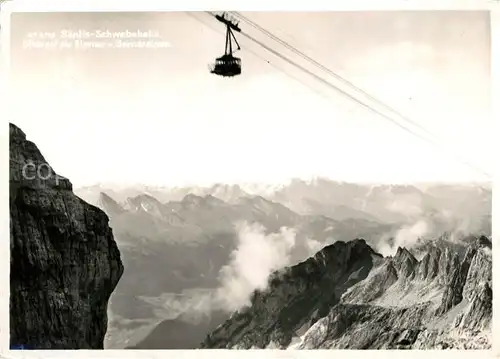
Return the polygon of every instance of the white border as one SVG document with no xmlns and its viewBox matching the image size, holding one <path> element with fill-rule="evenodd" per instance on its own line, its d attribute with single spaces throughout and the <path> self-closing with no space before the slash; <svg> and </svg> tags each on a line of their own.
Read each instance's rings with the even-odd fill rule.
<svg viewBox="0 0 500 359">
<path fill-rule="evenodd" d="M 495 118 L 500 120 L 500 0 L 414 0 L 390 0 L 386 1 L 362 0 L 287 0 L 286 2 L 277 0 L 239 0 L 237 4 L 232 0 L 185 0 L 173 2 L 146 0 L 127 1 L 113 0 L 51 0 L 16 0 L 1 4 L 2 48 L 4 55 L 8 55 L 9 45 L 10 16 L 11 12 L 38 12 L 61 11 L 71 12 L 92 11 L 192 11 L 215 10 L 260 11 L 326 11 L 393 10 L 491 10 L 492 66 L 492 75 Z M 364 355 L 376 358 L 399 357 L 403 354 L 397 351 L 348 350 L 344 351 L 321 350 L 307 351 L 251 350 L 238 351 L 220 350 L 114 350 L 93 351 L 85 350 L 37 351 L 9 351 L 9 287 L 10 258 L 8 249 L 9 227 L 9 208 L 8 171 L 4 170 L 8 168 L 8 118 L 0 115 L 2 122 L 0 136 L 0 212 L 0 236 L 4 250 L 0 250 L 0 358 L 28 358 L 32 357 L 65 358 L 69 356 L 75 358 L 136 358 L 159 358 L 164 356 L 197 359 L 217 356 L 221 359 L 238 357 L 243 358 L 329 358 L 333 357 L 356 358 Z M 439 350 L 425 351 L 408 351 L 403 355 L 414 358 L 430 356 L 443 358 L 460 357 L 483 358 L 500 357 L 500 321 L 496 319 L 500 314 L 493 316 L 495 339 L 492 351 L 443 351 Z M 496 244 L 500 228 L 496 220 L 499 213 L 500 193 L 493 191 L 493 240 Z M 498 277 L 493 275 L 493 293 L 500 289 Z M 494 313 L 500 313 L 500 300 L 494 300 Z M 499 169 L 495 167 L 494 180 L 495 189 L 500 175 Z M 493 260 L 493 273 L 500 273 L 500 264 Z M 500 249 L 494 244 L 493 249 L 494 259 L 500 256 Z M 4 62 L 2 76 L 8 69 L 8 62 Z M 496 122 L 496 130 L 500 132 L 500 125 Z M 9 56 L 4 56 L 3 61 L 7 60 Z"/>
<path fill-rule="evenodd" d="M 498 6 L 498 0 L 372 0 L 330 0 L 326 1 L 320 0 L 310 0 L 306 1 L 296 0 L 289 0 L 285 2 L 278 0 L 223 0 L 190 0 L 180 1 L 150 0 L 133 1 L 107 0 L 75 0 L 71 1 L 63 0 L 15 0 L 8 3 L 8 11 L 28 11 L 32 12 L 69 11 L 79 12 L 86 11 L 118 11 L 122 12 L 151 11 L 194 11 L 217 10 L 254 11 L 345 11 L 376 10 L 490 10 Z"/>
<path fill-rule="evenodd" d="M 499 121 L 500 117 L 500 7 L 497 7 L 491 14 L 491 68 L 492 90 L 492 117 L 493 115 L 495 133 L 500 133 L 500 125 Z M 500 289 L 500 261 L 495 260 L 500 256 L 500 249 L 498 245 L 500 232 L 500 224 L 498 221 L 500 213 L 500 189 L 500 171 L 500 166 L 495 166 L 493 174 L 492 223 L 492 234 L 493 276 L 492 287 L 493 293 L 497 293 Z M 500 357 L 500 300 L 495 300 L 495 294 L 493 294 L 493 333 L 496 333 L 496 340 L 493 344 L 493 350 L 496 357 Z M 498 145 L 497 141 L 494 145 Z M 495 153 L 499 153 L 497 149 Z"/>
</svg>

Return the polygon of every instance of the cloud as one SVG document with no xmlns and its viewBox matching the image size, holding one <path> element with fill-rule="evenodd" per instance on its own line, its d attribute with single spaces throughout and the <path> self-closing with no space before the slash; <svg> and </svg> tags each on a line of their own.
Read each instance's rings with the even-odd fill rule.
<svg viewBox="0 0 500 359">
<path fill-rule="evenodd" d="M 431 231 L 431 227 L 425 220 L 419 220 L 414 223 L 410 225 L 406 225 L 401 227 L 395 234 L 392 241 L 389 241 L 388 238 L 380 240 L 377 244 L 377 251 L 385 256 L 394 255 L 398 247 L 402 247 L 410 249 L 418 243 L 419 239 L 427 235 Z"/>
<path fill-rule="evenodd" d="M 169 310 L 172 316 L 180 317 L 185 321 L 196 323 L 215 311 L 233 312 L 251 304 L 251 297 L 255 290 L 263 290 L 267 288 L 270 275 L 274 272 L 296 263 L 297 258 L 294 259 L 294 250 L 305 250 L 305 252 L 300 251 L 301 255 L 311 256 L 327 244 L 311 238 L 303 238 L 299 240 L 294 229 L 283 227 L 276 233 L 266 233 L 266 229 L 262 225 L 255 223 L 241 222 L 235 225 L 237 234 L 238 245 L 235 250 L 231 253 L 229 262 L 219 270 L 219 277 L 220 285 L 216 289 L 205 292 L 198 291 L 186 293 L 180 302 L 177 296 L 169 300 Z"/>
<path fill-rule="evenodd" d="M 325 246 L 324 242 L 323 244 L 320 242 L 314 239 L 310 238 L 306 238 L 305 242 L 305 246 L 308 252 L 308 253 L 309 256 L 313 255 L 323 248 Z"/>
<path fill-rule="evenodd" d="M 296 233 L 293 229 L 283 228 L 277 233 L 266 234 L 263 226 L 256 224 L 250 225 L 244 222 L 237 226 L 239 244 L 231 255 L 230 262 L 220 270 L 220 276 L 221 285 L 216 291 L 215 297 L 216 305 L 228 311 L 234 311 L 250 304 L 250 297 L 255 290 L 263 290 L 267 287 L 270 274 L 290 264 L 291 259 L 290 255 L 296 241 Z"/>
<path fill-rule="evenodd" d="M 455 213 L 449 210 L 444 209 L 439 211 L 435 210 L 419 216 L 408 224 L 402 226 L 397 230 L 381 237 L 379 241 L 375 244 L 375 249 L 385 256 L 394 255 L 398 247 L 403 247 L 408 249 L 412 249 L 422 244 L 422 241 L 443 239 L 450 242 L 464 244 L 464 240 L 470 235 L 475 235 L 486 234 L 490 234 L 486 231 L 488 218 L 475 208 L 470 208 L 469 213 Z M 415 214 L 418 212 L 412 210 Z"/>
<path fill-rule="evenodd" d="M 421 197 L 414 195 L 406 195 L 396 199 L 390 203 L 386 208 L 395 213 L 403 214 L 408 217 L 415 217 L 420 216 L 424 213 L 423 206 Z"/>
<path fill-rule="evenodd" d="M 420 220 L 413 224 L 414 225 L 406 226 L 402 227 L 396 234 L 394 244 L 395 246 L 408 247 L 412 247 L 416 242 L 417 244 L 418 239 L 426 235 L 430 230 L 429 224 L 425 220 Z"/>
<path fill-rule="evenodd" d="M 377 251 L 384 255 L 393 255 L 399 246 L 411 249 L 417 247 L 428 240 L 436 240 L 441 239 L 463 245 L 469 235 L 477 236 L 482 234 L 489 235 L 491 231 L 491 197 L 481 189 L 474 186 L 466 186 L 456 187 L 449 186 L 436 190 L 421 188 L 427 196 L 415 195 L 399 195 L 384 208 L 398 215 L 403 215 L 406 222 L 397 229 L 384 234 L 374 246 Z"/>
</svg>

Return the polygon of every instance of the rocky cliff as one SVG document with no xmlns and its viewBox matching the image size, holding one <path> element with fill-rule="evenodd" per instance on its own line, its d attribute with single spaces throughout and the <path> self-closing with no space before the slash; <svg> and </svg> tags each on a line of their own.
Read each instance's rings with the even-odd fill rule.
<svg viewBox="0 0 500 359">
<path fill-rule="evenodd" d="M 36 349 L 102 349 L 107 326 L 107 310 L 108 300 L 124 271 L 120 255 L 105 213 L 74 195 L 70 181 L 56 174 L 47 163 L 35 144 L 27 140 L 25 134 L 15 125 L 10 124 L 10 247 L 11 254 L 10 293 L 10 343 Z"/>
<path fill-rule="evenodd" d="M 201 346 L 205 348 L 226 348 L 335 349 L 438 349 L 442 348 L 481 349 L 491 348 L 492 289 L 491 242 L 487 237 L 481 237 L 468 244 L 464 255 L 447 248 L 433 247 L 419 262 L 407 249 L 399 248 L 395 256 L 385 258 L 375 252 L 362 240 L 347 242 L 337 242 L 323 249 L 313 257 L 280 273 L 276 273 L 265 291 L 254 293 L 251 306 L 240 310 L 208 336 Z"/>
</svg>

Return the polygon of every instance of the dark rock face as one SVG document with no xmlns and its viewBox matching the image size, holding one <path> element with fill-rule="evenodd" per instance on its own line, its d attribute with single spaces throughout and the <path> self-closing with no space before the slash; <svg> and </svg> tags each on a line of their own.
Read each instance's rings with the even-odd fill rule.
<svg viewBox="0 0 500 359">
<path fill-rule="evenodd" d="M 454 306 L 462 301 L 463 297 L 463 290 L 471 264 L 472 259 L 474 258 L 477 252 L 477 248 L 471 247 L 467 251 L 465 257 L 458 266 L 456 261 L 454 267 L 450 272 L 451 273 L 446 284 L 445 292 L 443 296 L 441 305 L 436 312 L 439 315 L 444 314 Z"/>
<path fill-rule="evenodd" d="M 304 339 L 304 343 L 301 349 L 329 348 L 342 349 L 405 349 L 415 341 L 423 324 L 424 313 L 427 309 L 427 305 L 419 305 L 409 309 L 405 308 L 391 309 L 375 306 L 352 304 L 339 304 L 332 309 L 327 317 L 318 322 L 316 327 L 307 333 Z"/>
<path fill-rule="evenodd" d="M 265 292 L 255 292 L 252 301 L 252 306 L 234 314 L 230 319 L 209 335 L 202 346 L 208 348 L 230 348 L 236 346 L 247 349 L 254 347 L 264 348 L 271 342 L 281 348 L 288 346 L 292 339 L 303 326 L 309 326 L 322 317 L 326 315 L 331 307 L 338 303 L 345 290 L 354 284 L 366 278 L 373 266 L 373 259 L 376 255 L 364 240 L 355 240 L 347 243 L 339 241 L 323 249 L 313 257 L 281 273 L 275 273 L 270 282 L 270 289 Z"/>
<path fill-rule="evenodd" d="M 407 249 L 399 247 L 395 256 L 394 259 L 395 266 L 400 274 L 402 276 L 406 278 L 413 278 L 415 274 L 415 269 L 418 264 L 417 260 Z"/>
<path fill-rule="evenodd" d="M 318 252 L 314 257 L 275 276 L 266 291 L 256 293 L 251 306 L 233 314 L 231 318 L 209 335 L 201 346 L 205 348 L 234 348 L 355 349 L 491 349 L 492 290 L 491 241 L 485 236 L 469 244 L 463 258 L 447 249 L 432 248 L 419 262 L 407 249 L 399 248 L 395 256 L 384 258 L 374 252 L 364 241 L 338 242 Z"/>
<path fill-rule="evenodd" d="M 73 194 L 70 181 L 56 174 L 46 162 L 35 144 L 26 140 L 25 134 L 15 125 L 10 124 L 10 240 L 11 261 L 10 288 L 10 345 L 23 345 L 36 349 L 102 349 L 107 326 L 107 310 L 108 300 L 124 271 L 119 251 L 108 223 L 108 217 L 98 208 L 88 204 Z"/>
</svg>

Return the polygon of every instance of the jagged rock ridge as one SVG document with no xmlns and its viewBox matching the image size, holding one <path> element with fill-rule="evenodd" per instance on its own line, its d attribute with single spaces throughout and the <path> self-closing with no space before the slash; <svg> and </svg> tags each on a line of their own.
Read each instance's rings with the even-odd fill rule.
<svg viewBox="0 0 500 359">
<path fill-rule="evenodd" d="M 323 249 L 314 256 L 295 266 L 288 268 L 283 272 L 275 273 L 270 280 L 269 290 L 265 292 L 255 292 L 252 301 L 252 307 L 236 313 L 211 335 L 209 335 L 203 346 L 211 348 L 215 347 L 220 348 L 237 346 L 247 348 L 256 347 L 263 348 L 271 342 L 277 343 L 281 347 L 286 347 L 300 329 L 311 325 L 316 320 L 326 315 L 329 309 L 340 301 L 341 297 L 345 290 L 366 277 L 377 261 L 382 260 L 382 256 L 378 255 L 368 246 L 364 240 L 356 240 L 348 243 L 339 241 Z"/>
<path fill-rule="evenodd" d="M 47 163 L 35 144 L 27 140 L 25 135 L 16 125 L 10 124 L 10 240 L 11 262 L 10 289 L 10 345 L 22 345 L 36 349 L 102 349 L 107 326 L 107 310 L 108 300 L 123 272 L 121 258 L 105 213 L 74 195 L 70 181 L 56 174 Z M 44 171 L 36 174 L 38 167 Z"/>
<path fill-rule="evenodd" d="M 461 256 L 448 249 L 433 248 L 419 262 L 407 249 L 399 248 L 395 256 L 385 258 L 377 254 L 362 240 L 336 243 L 323 249 L 310 259 L 281 273 L 276 273 L 265 292 L 255 292 L 251 307 L 244 308 L 233 314 L 231 318 L 206 337 L 201 347 L 206 348 L 357 349 L 437 349 L 441 348 L 486 349 L 491 347 L 492 290 L 491 241 L 485 237 L 481 237 L 469 244 L 465 255 Z"/>
</svg>

